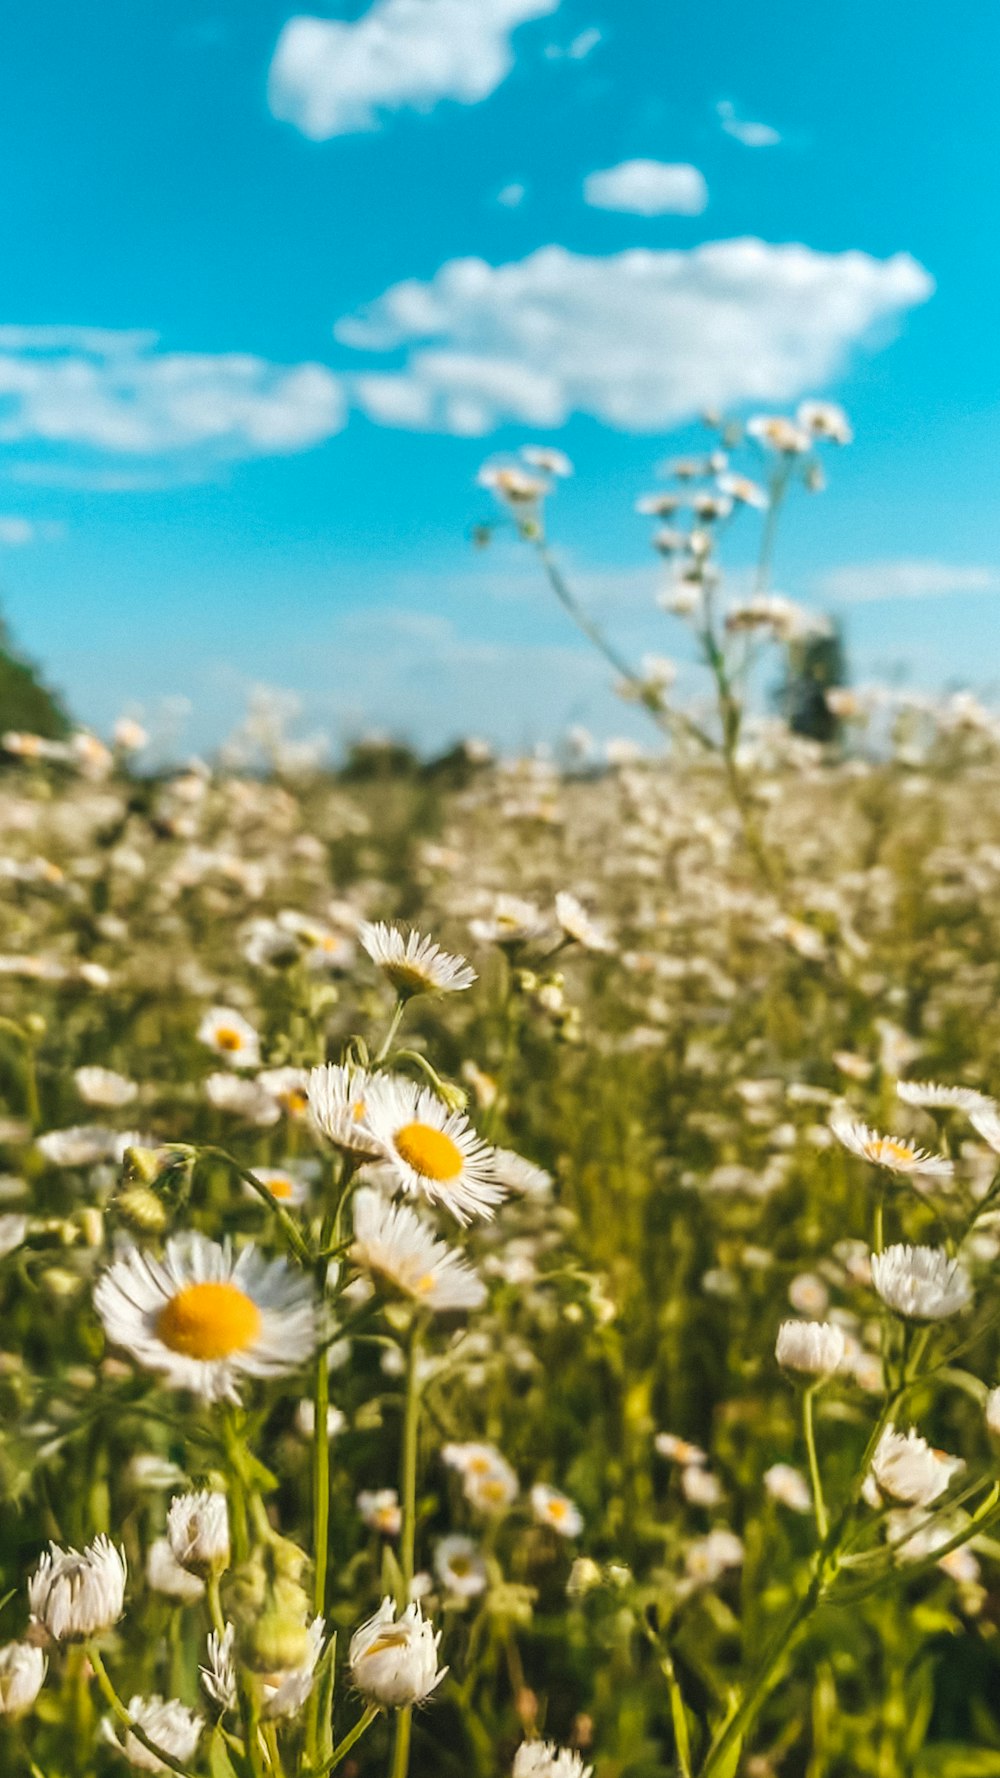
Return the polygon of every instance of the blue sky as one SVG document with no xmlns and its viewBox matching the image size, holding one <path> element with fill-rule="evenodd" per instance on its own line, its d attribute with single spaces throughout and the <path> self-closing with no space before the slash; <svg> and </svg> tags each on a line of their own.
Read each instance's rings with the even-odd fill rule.
<svg viewBox="0 0 1000 1778">
<path fill-rule="evenodd" d="M 230 727 L 255 681 L 300 690 L 304 721 L 337 737 L 371 723 L 435 745 L 468 728 L 519 743 L 580 719 L 604 734 L 628 726 L 590 661 L 509 544 L 474 556 L 466 530 L 489 506 L 474 480 L 483 457 L 528 441 L 558 443 L 578 466 L 553 509 L 552 527 L 588 594 L 629 649 L 675 652 L 680 641 L 652 604 L 658 573 L 632 506 L 666 453 L 690 446 L 698 402 L 717 397 L 746 412 L 825 393 L 848 407 L 858 438 L 830 463 L 830 490 L 790 511 L 775 578 L 782 592 L 843 609 L 858 673 L 905 669 L 917 683 L 991 685 L 1000 630 L 995 457 L 998 432 L 997 205 L 1000 123 L 987 79 L 1000 51 L 1000 12 L 987 0 L 941 8 L 856 0 L 819 10 L 788 0 L 705 9 L 653 0 L 403 0 L 340 5 L 302 19 L 270 0 L 179 0 L 159 8 L 106 0 L 88 8 L 42 0 L 6 18 L 0 67 L 1 211 L 7 248 L 0 276 L 0 596 L 21 641 L 99 729 L 127 706 L 157 721 L 164 698 L 191 701 L 186 743 L 207 748 Z M 587 178 L 637 159 L 698 170 L 708 199 L 697 214 L 598 208 L 584 196 Z M 731 540 L 736 570 L 754 553 L 751 520 Z M 680 209 L 699 203 L 691 172 L 672 179 Z"/>
</svg>

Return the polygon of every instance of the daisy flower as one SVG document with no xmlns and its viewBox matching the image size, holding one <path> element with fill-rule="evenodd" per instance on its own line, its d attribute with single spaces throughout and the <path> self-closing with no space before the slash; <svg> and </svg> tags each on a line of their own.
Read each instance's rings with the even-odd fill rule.
<svg viewBox="0 0 1000 1778">
<path fill-rule="evenodd" d="M 167 1521 L 167 1538 L 175 1560 L 185 1569 L 197 1574 L 218 1573 L 228 1567 L 230 1559 L 230 1542 L 227 1497 L 219 1491 L 199 1490 L 175 1496 L 170 1502 Z"/>
<path fill-rule="evenodd" d="M 407 1195 L 423 1195 L 430 1203 L 442 1203 L 461 1224 L 477 1217 L 490 1218 L 505 1193 L 494 1170 L 492 1151 L 476 1134 L 464 1114 L 448 1110 L 430 1089 L 401 1078 L 375 1077 L 365 1092 L 364 1126 Z"/>
<path fill-rule="evenodd" d="M 516 464 L 486 464 L 480 471 L 477 478 L 478 485 L 487 488 L 499 498 L 513 505 L 524 505 L 534 503 L 550 491 L 548 482 L 538 475 L 532 475 Z"/>
<path fill-rule="evenodd" d="M 260 1062 L 259 1037 L 253 1026 L 238 1012 L 224 1007 L 213 1007 L 206 1012 L 198 1028 L 197 1037 L 200 1042 L 228 1060 L 234 1068 L 257 1068 Z"/>
<path fill-rule="evenodd" d="M 717 484 L 721 492 L 737 503 L 761 510 L 767 509 L 770 504 L 770 498 L 766 490 L 750 478 L 737 473 L 723 473 L 718 478 Z"/>
<path fill-rule="evenodd" d="M 477 979 L 476 973 L 462 957 L 448 953 L 429 938 L 413 930 L 406 934 L 398 927 L 381 922 L 376 924 L 364 923 L 359 928 L 359 942 L 401 996 L 461 991 L 470 988 Z"/>
<path fill-rule="evenodd" d="M 294 1117 L 302 1116 L 308 1108 L 308 1069 L 288 1066 L 263 1069 L 257 1076 L 257 1085 L 273 1098 L 287 1115 Z"/>
<path fill-rule="evenodd" d="M 283 1168 L 258 1167 L 255 1171 L 256 1178 L 266 1186 L 272 1197 L 285 1204 L 295 1207 L 302 1205 L 308 1197 L 308 1185 L 288 1170 Z M 248 1196 L 252 1196 L 259 1201 L 258 1196 L 249 1185 L 244 1182 L 244 1188 Z"/>
<path fill-rule="evenodd" d="M 80 1097 L 88 1104 L 106 1109 L 119 1108 L 134 1100 L 139 1090 L 135 1082 L 115 1071 L 98 1066 L 84 1066 L 76 1069 L 73 1078 Z"/>
<path fill-rule="evenodd" d="M 935 1450 L 913 1429 L 905 1434 L 898 1432 L 891 1422 L 884 1429 L 874 1452 L 864 1490 L 866 1502 L 877 1507 L 884 1497 L 910 1505 L 929 1506 L 946 1491 L 955 1475 L 965 1468 L 963 1460 Z"/>
<path fill-rule="evenodd" d="M 150 1589 L 181 1603 L 191 1603 L 203 1597 L 205 1592 L 204 1581 L 180 1565 L 175 1557 L 168 1537 L 161 1537 L 154 1540 L 148 1549 L 146 1561 L 146 1581 Z"/>
<path fill-rule="evenodd" d="M 28 1599 L 31 1615 L 55 1641 L 85 1640 L 111 1628 L 123 1614 L 127 1568 L 124 1553 L 102 1533 L 81 1552 L 73 1548 L 63 1549 L 53 1543 L 42 1557 L 28 1583 Z"/>
<path fill-rule="evenodd" d="M 654 1450 L 669 1461 L 677 1463 L 685 1467 L 706 1465 L 708 1461 L 707 1455 L 699 1446 L 671 1433 L 661 1432 L 654 1437 Z"/>
<path fill-rule="evenodd" d="M 437 1236 L 408 1205 L 388 1203 L 378 1192 L 364 1187 L 356 1193 L 353 1205 L 355 1239 L 351 1257 L 368 1271 L 375 1272 L 404 1295 L 436 1312 L 479 1308 L 486 1297 L 485 1285 L 464 1259 Z"/>
<path fill-rule="evenodd" d="M 281 1119 L 281 1108 L 276 1099 L 261 1086 L 259 1080 L 221 1072 L 214 1072 L 202 1082 L 206 1099 L 215 1109 L 240 1118 L 258 1128 L 270 1127 Z"/>
<path fill-rule="evenodd" d="M 834 1323 L 791 1319 L 784 1321 L 779 1328 L 776 1343 L 776 1356 L 778 1364 L 785 1369 L 808 1375 L 830 1377 L 842 1367 L 847 1353 L 847 1342 L 843 1329 Z"/>
<path fill-rule="evenodd" d="M 573 476 L 573 465 L 569 457 L 558 448 L 542 446 L 523 446 L 520 452 L 521 457 L 529 466 L 545 474 L 564 479 Z"/>
<path fill-rule="evenodd" d="M 808 1483 L 800 1471 L 787 1463 L 779 1462 L 769 1467 L 763 1477 L 768 1496 L 790 1510 L 804 1514 L 812 1512 L 812 1499 Z"/>
<path fill-rule="evenodd" d="M 297 1715 L 311 1694 L 316 1666 L 322 1651 L 326 1622 L 317 1616 L 306 1630 L 307 1654 L 304 1663 L 295 1667 L 261 1675 L 262 1714 L 268 1721 Z M 208 1695 L 226 1711 L 235 1711 L 239 1703 L 234 1652 L 235 1626 L 229 1622 L 221 1636 L 213 1632 L 207 1638 L 208 1664 L 200 1668 L 202 1681 Z"/>
<path fill-rule="evenodd" d="M 397 1490 L 392 1487 L 375 1490 L 364 1490 L 356 1497 L 358 1510 L 365 1525 L 383 1536 L 396 1538 L 401 1530 L 402 1516 Z"/>
<path fill-rule="evenodd" d="M 578 1536 L 583 1528 L 583 1519 L 576 1504 L 566 1495 L 544 1483 L 536 1483 L 531 1490 L 530 1499 L 533 1516 L 538 1524 L 549 1527 L 565 1537 L 570 1538 Z"/>
<path fill-rule="evenodd" d="M 783 416 L 758 415 L 749 419 L 746 426 L 747 435 L 766 448 L 790 456 L 803 454 L 809 450 L 811 441 L 809 432 L 804 427 Z"/>
<path fill-rule="evenodd" d="M 167 1700 L 155 1695 L 146 1699 L 134 1695 L 128 1703 L 128 1713 L 133 1722 L 165 1753 L 184 1765 L 192 1763 L 204 1726 L 203 1718 L 176 1699 Z M 121 1741 L 109 1723 L 105 1730 L 105 1739 L 118 1749 L 135 1769 L 155 1773 L 165 1773 L 170 1769 L 127 1728 Z"/>
<path fill-rule="evenodd" d="M 582 1757 L 578 1752 L 558 1747 L 554 1742 L 528 1741 L 522 1744 L 516 1753 L 512 1770 L 512 1778 L 592 1778 L 593 1767 L 584 1765 Z"/>
<path fill-rule="evenodd" d="M 442 1461 L 461 1476 L 466 1499 L 480 1511 L 487 1513 L 502 1511 L 512 1504 L 519 1492 L 518 1476 L 503 1455 L 492 1445 L 476 1442 L 446 1444 L 442 1449 Z"/>
<path fill-rule="evenodd" d="M 485 1591 L 488 1579 L 486 1563 L 474 1540 L 461 1534 L 454 1534 L 445 1537 L 438 1543 L 434 1555 L 434 1565 L 439 1581 L 450 1595 L 463 1599 L 473 1598 Z"/>
<path fill-rule="evenodd" d="M 110 1344 L 126 1349 L 145 1368 L 163 1373 L 169 1387 L 190 1389 L 208 1401 L 239 1401 L 239 1379 L 243 1376 L 269 1378 L 298 1370 L 313 1352 L 316 1338 L 316 1312 L 310 1284 L 283 1259 L 269 1259 L 251 1244 L 236 1255 L 229 1243 L 218 1245 L 195 1231 L 170 1238 L 161 1260 L 134 1247 L 111 1264 L 96 1284 L 94 1302 Z"/>
<path fill-rule="evenodd" d="M 576 897 L 566 891 L 559 891 L 554 899 L 557 922 L 565 936 L 576 941 L 584 949 L 596 952 L 611 952 L 615 947 L 602 925 L 592 920 Z"/>
<path fill-rule="evenodd" d="M 307 1091 L 310 1114 L 315 1127 L 336 1147 L 350 1154 L 370 1158 L 380 1154 L 381 1150 L 368 1131 L 365 1123 L 366 1095 L 372 1079 L 364 1069 L 328 1064 L 312 1069 L 308 1078 Z"/>
<path fill-rule="evenodd" d="M 968 1306 L 972 1294 L 970 1281 L 960 1261 L 949 1256 L 943 1248 L 895 1244 L 870 1259 L 873 1286 L 887 1306 L 902 1317 L 916 1321 L 929 1322 L 950 1317 Z"/>
<path fill-rule="evenodd" d="M 995 1102 L 987 1095 L 968 1087 L 944 1085 L 934 1082 L 897 1081 L 895 1094 L 906 1104 L 917 1107 L 956 1110 L 967 1113 L 993 1107 Z"/>
<path fill-rule="evenodd" d="M 825 401 L 807 400 L 799 405 L 796 415 L 796 423 L 815 438 L 843 445 L 853 442 L 853 432 L 844 409 L 837 404 Z"/>
<path fill-rule="evenodd" d="M 950 1177 L 953 1173 L 953 1163 L 945 1157 L 924 1150 L 899 1137 L 881 1135 L 841 1110 L 830 1118 L 830 1128 L 843 1146 L 856 1155 L 889 1171 L 902 1174 L 920 1173 L 927 1176 Z"/>
<path fill-rule="evenodd" d="M 469 931 L 477 941 L 505 946 L 518 946 L 538 939 L 546 930 L 546 917 L 535 904 L 522 898 L 507 894 L 498 894 L 494 900 L 490 918 L 475 918 L 469 922 Z"/>
<path fill-rule="evenodd" d="M 551 1173 L 513 1151 L 496 1147 L 493 1152 L 493 1162 L 495 1177 L 510 1193 L 531 1199 L 547 1196 L 551 1191 L 554 1183 Z"/>
<path fill-rule="evenodd" d="M 6 1644 L 0 1650 L 0 1715 L 16 1719 L 30 1710 L 38 1695 L 47 1670 L 47 1660 L 43 1650 L 28 1642 Z"/>
<path fill-rule="evenodd" d="M 419 1603 L 411 1603 L 397 1619 L 394 1601 L 385 1597 L 374 1616 L 355 1632 L 350 1644 L 349 1663 L 352 1681 L 362 1695 L 381 1707 L 401 1707 L 423 1702 L 444 1678 L 446 1670 L 437 1667 L 437 1654 L 440 1635 L 423 1617 Z"/>
</svg>

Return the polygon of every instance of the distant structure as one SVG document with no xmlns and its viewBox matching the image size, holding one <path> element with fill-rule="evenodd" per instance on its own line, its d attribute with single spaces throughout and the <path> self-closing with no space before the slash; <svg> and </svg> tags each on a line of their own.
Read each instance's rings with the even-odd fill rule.
<svg viewBox="0 0 1000 1778">
<path fill-rule="evenodd" d="M 825 699 L 828 690 L 846 685 L 848 676 L 846 656 L 842 634 L 835 624 L 827 633 L 811 632 L 787 644 L 785 678 L 776 692 L 775 703 L 793 732 L 823 743 L 836 742 L 840 733 L 840 722 Z"/>
<path fill-rule="evenodd" d="M 71 727 L 69 717 L 58 696 L 45 686 L 34 666 L 20 655 L 13 642 L 4 619 L 0 615 L 0 733 L 13 730 L 31 733 L 55 740 L 65 738 Z"/>
</svg>

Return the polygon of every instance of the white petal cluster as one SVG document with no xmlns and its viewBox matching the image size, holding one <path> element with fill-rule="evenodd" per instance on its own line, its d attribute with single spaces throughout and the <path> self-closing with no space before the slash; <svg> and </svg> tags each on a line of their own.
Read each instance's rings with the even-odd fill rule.
<svg viewBox="0 0 1000 1778">
<path fill-rule="evenodd" d="M 613 942 L 603 926 L 593 920 L 576 897 L 567 891 L 559 891 L 555 898 L 556 919 L 563 933 L 583 948 L 595 952 L 609 952 L 614 949 Z"/>
<path fill-rule="evenodd" d="M 834 1323 L 790 1319 L 783 1322 L 779 1328 L 775 1347 L 777 1361 L 784 1369 L 815 1376 L 832 1376 L 843 1366 L 847 1351 L 847 1343 L 843 1329 Z"/>
<path fill-rule="evenodd" d="M 193 1760 L 204 1726 L 203 1718 L 176 1699 L 165 1700 L 155 1695 L 148 1698 L 134 1695 L 129 1702 L 128 1711 L 131 1719 L 159 1749 L 185 1766 Z M 121 1742 L 112 1730 L 107 1736 L 136 1770 L 154 1773 L 166 1773 L 171 1769 L 154 1754 L 128 1728 Z"/>
<path fill-rule="evenodd" d="M 297 1716 L 311 1694 L 317 1665 L 323 1649 L 325 1621 L 317 1616 L 308 1627 L 308 1656 L 299 1667 L 267 1674 L 261 1680 L 262 1714 L 267 1721 Z M 235 1626 L 229 1622 L 221 1635 L 211 1632 L 207 1639 L 208 1663 L 199 1669 L 206 1693 L 225 1711 L 235 1711 L 238 1705 L 238 1694 L 235 1659 Z"/>
<path fill-rule="evenodd" d="M 225 1495 L 218 1491 L 200 1490 L 173 1497 L 168 1510 L 167 1535 L 172 1552 L 180 1567 L 199 1575 L 218 1573 L 228 1567 L 230 1558 L 230 1538 L 227 1501 Z"/>
<path fill-rule="evenodd" d="M 583 1528 L 583 1519 L 578 1507 L 572 1499 L 551 1486 L 541 1483 L 537 1483 L 532 1487 L 530 1497 L 532 1513 L 537 1524 L 550 1528 L 566 1538 L 578 1537 Z"/>
<path fill-rule="evenodd" d="M 359 941 L 369 956 L 400 994 L 406 996 L 424 992 L 455 992 L 469 989 L 477 979 L 476 973 L 462 957 L 446 952 L 429 938 L 414 931 L 405 933 L 397 927 L 381 922 L 374 924 L 362 923 L 358 932 Z"/>
<path fill-rule="evenodd" d="M 46 1674 L 47 1660 L 42 1649 L 28 1642 L 16 1642 L 0 1647 L 0 1716 L 19 1717 L 31 1709 L 37 1697 Z"/>
<path fill-rule="evenodd" d="M 371 1081 L 365 1096 L 364 1122 L 367 1131 L 395 1175 L 398 1186 L 410 1196 L 420 1195 L 433 1204 L 440 1203 L 463 1225 L 475 1217 L 489 1219 L 505 1193 L 495 1174 L 491 1147 L 479 1138 L 462 1112 L 450 1111 L 432 1090 L 402 1077 L 380 1076 Z"/>
<path fill-rule="evenodd" d="M 913 1429 L 903 1435 L 890 1423 L 884 1429 L 872 1458 L 869 1480 L 875 1483 L 874 1491 L 868 1489 L 865 1496 L 875 1505 L 883 1496 L 908 1505 L 928 1506 L 946 1491 L 952 1480 L 965 1466 L 961 1459 L 935 1450 Z"/>
<path fill-rule="evenodd" d="M 436 1313 L 480 1308 L 486 1297 L 485 1285 L 461 1255 L 436 1236 L 433 1230 L 406 1204 L 390 1204 L 375 1190 L 363 1188 L 356 1193 L 353 1204 L 355 1239 L 351 1254 L 356 1263 L 379 1275 L 404 1295 Z"/>
<path fill-rule="evenodd" d="M 764 1476 L 765 1489 L 770 1497 L 790 1510 L 805 1514 L 812 1511 L 812 1500 L 808 1483 L 800 1471 L 788 1463 L 779 1462 L 769 1467 Z"/>
<path fill-rule="evenodd" d="M 444 1677 L 446 1670 L 437 1666 L 437 1653 L 440 1635 L 423 1617 L 419 1603 L 411 1603 L 397 1619 L 394 1602 L 386 1597 L 374 1616 L 355 1632 L 350 1644 L 349 1663 L 353 1682 L 364 1697 L 382 1707 L 400 1707 L 418 1703 L 430 1695 Z"/>
<path fill-rule="evenodd" d="M 567 1749 L 562 1749 L 553 1743 L 537 1741 L 523 1742 L 515 1757 L 512 1770 L 512 1778 L 591 1778 L 593 1767 L 584 1765 L 580 1753 Z"/>
<path fill-rule="evenodd" d="M 308 1078 L 307 1092 L 310 1115 L 316 1128 L 337 1147 L 347 1153 L 368 1158 L 377 1156 L 381 1150 L 367 1129 L 364 1119 L 366 1095 L 372 1079 L 364 1069 L 332 1064 L 312 1068 Z"/>
<path fill-rule="evenodd" d="M 127 1568 L 124 1553 L 102 1534 L 81 1552 L 73 1548 L 63 1549 L 53 1543 L 42 1557 L 28 1584 L 28 1599 L 32 1617 L 57 1641 L 85 1639 L 100 1634 L 113 1626 L 123 1614 Z"/>
<path fill-rule="evenodd" d="M 205 1589 L 203 1581 L 178 1563 L 167 1537 L 161 1537 L 154 1540 L 148 1549 L 146 1561 L 146 1583 L 152 1590 L 181 1603 L 191 1603 L 203 1597 Z"/>
<path fill-rule="evenodd" d="M 442 1461 L 461 1476 L 466 1499 L 478 1510 L 489 1515 L 505 1511 L 519 1495 L 519 1483 L 517 1475 L 505 1457 L 492 1445 L 472 1441 L 465 1443 L 448 1443 L 442 1449 Z"/>
<path fill-rule="evenodd" d="M 960 1261 L 949 1256 L 943 1248 L 895 1244 L 870 1258 L 873 1287 L 889 1308 L 906 1319 L 928 1322 L 950 1317 L 968 1306 L 972 1294 L 970 1281 Z"/>
<path fill-rule="evenodd" d="M 944 1085 L 934 1082 L 899 1081 L 896 1085 L 896 1094 L 902 1102 L 918 1108 L 956 1110 L 968 1113 L 992 1106 L 994 1102 L 986 1095 L 974 1089 L 960 1086 Z"/>
<path fill-rule="evenodd" d="M 954 1170 L 952 1162 L 942 1155 L 934 1154 L 915 1146 L 903 1138 L 879 1134 L 841 1109 L 830 1118 L 830 1126 L 834 1134 L 843 1145 L 859 1157 L 886 1170 L 901 1174 L 919 1174 L 935 1177 L 950 1177 Z"/>
</svg>

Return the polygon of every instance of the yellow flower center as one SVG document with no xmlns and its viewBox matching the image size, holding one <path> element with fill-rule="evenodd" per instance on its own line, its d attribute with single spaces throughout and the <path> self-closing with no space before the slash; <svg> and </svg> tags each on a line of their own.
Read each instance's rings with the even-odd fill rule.
<svg viewBox="0 0 1000 1778">
<path fill-rule="evenodd" d="M 407 1646 L 408 1636 L 405 1629 L 387 1629 L 380 1634 L 364 1652 L 364 1657 Z"/>
<path fill-rule="evenodd" d="M 461 1174 L 463 1165 L 462 1152 L 450 1136 L 431 1125 L 414 1121 L 395 1131 L 395 1146 L 401 1159 L 424 1177 L 441 1182 L 453 1181 Z"/>
<path fill-rule="evenodd" d="M 549 1518 L 556 1522 L 560 1522 L 565 1519 L 567 1512 L 567 1506 L 565 1502 L 560 1500 L 551 1500 L 547 1506 L 547 1511 Z"/>
<path fill-rule="evenodd" d="M 282 1200 L 290 1199 L 293 1195 L 294 1189 L 293 1182 L 287 1177 L 276 1177 L 272 1176 L 270 1180 L 265 1181 L 268 1189 L 274 1198 Z"/>
<path fill-rule="evenodd" d="M 243 1041 L 239 1032 L 230 1027 L 219 1027 L 216 1032 L 216 1042 L 219 1049 L 226 1052 L 237 1052 L 242 1046 Z"/>
<path fill-rule="evenodd" d="M 915 1152 L 911 1146 L 891 1138 L 881 1138 L 872 1145 L 872 1152 L 873 1158 L 887 1163 L 891 1166 L 895 1163 L 907 1164 L 913 1161 L 915 1157 Z"/>
<path fill-rule="evenodd" d="M 426 973 L 415 965 L 394 962 L 383 966 L 387 979 L 401 992 L 420 992 L 432 984 Z"/>
<path fill-rule="evenodd" d="M 308 1105 L 308 1098 L 306 1092 L 301 1087 L 293 1087 L 278 1095 L 279 1101 L 287 1112 L 294 1114 L 299 1114 L 305 1111 Z"/>
<path fill-rule="evenodd" d="M 413 1288 L 416 1293 L 423 1294 L 429 1294 L 434 1291 L 436 1284 L 436 1280 L 433 1273 L 428 1272 L 424 1274 L 415 1281 Z"/>
<path fill-rule="evenodd" d="M 157 1323 L 157 1335 L 170 1350 L 203 1361 L 219 1360 L 248 1349 L 257 1337 L 261 1322 L 260 1311 L 250 1297 L 231 1282 L 213 1281 L 189 1284 L 171 1298 L 160 1313 Z"/>
</svg>

